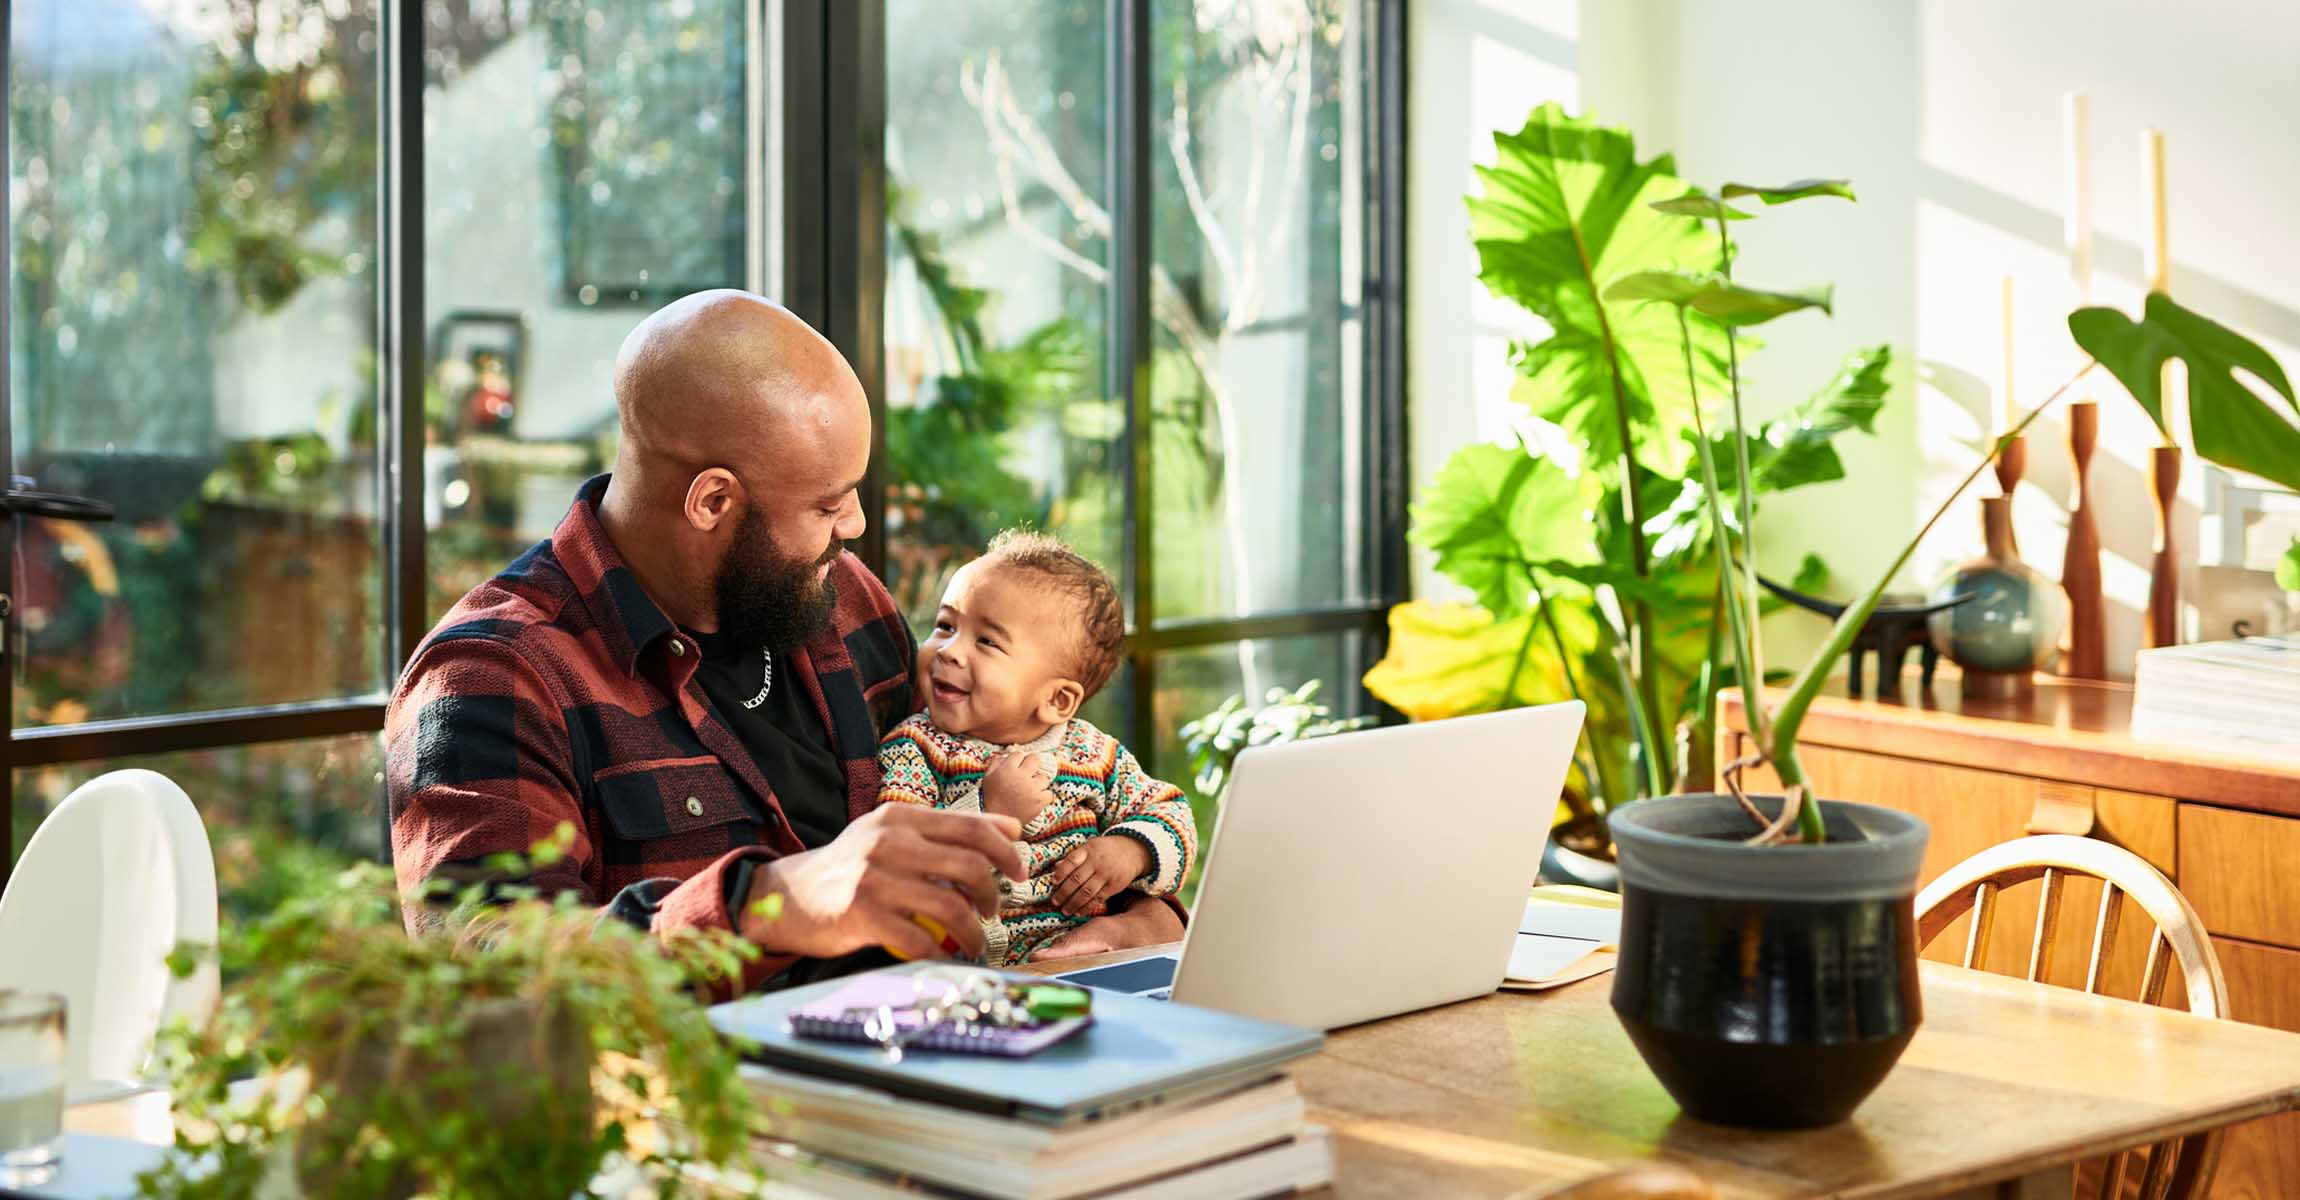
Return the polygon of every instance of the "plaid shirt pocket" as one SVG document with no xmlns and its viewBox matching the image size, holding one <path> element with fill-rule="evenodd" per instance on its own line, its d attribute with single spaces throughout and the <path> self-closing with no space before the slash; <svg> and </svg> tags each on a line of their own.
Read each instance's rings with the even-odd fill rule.
<svg viewBox="0 0 2300 1200">
<path fill-rule="evenodd" d="M 610 837 L 606 840 L 605 857 L 612 866 L 644 868 L 711 861 L 728 850 L 760 844 L 760 812 L 725 765 L 714 757 L 620 765 L 594 776 L 594 788 Z"/>
</svg>

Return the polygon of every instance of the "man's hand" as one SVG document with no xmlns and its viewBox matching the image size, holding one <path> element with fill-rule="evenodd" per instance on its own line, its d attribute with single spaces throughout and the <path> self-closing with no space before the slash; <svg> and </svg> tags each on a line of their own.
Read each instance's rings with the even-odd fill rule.
<svg viewBox="0 0 2300 1200">
<path fill-rule="evenodd" d="M 986 771 L 981 784 L 981 796 L 984 812 L 1010 817 L 1026 825 L 1054 798 L 1051 788 L 1054 766 L 1052 756 L 1041 752 L 1011 753 L 999 755 Z"/>
<path fill-rule="evenodd" d="M 1073 958 L 1116 950 L 1177 942 L 1183 937 L 1184 929 L 1180 918 L 1172 906 L 1157 898 L 1128 894 L 1134 902 L 1123 911 L 1091 919 L 1058 939 L 1040 948 L 1030 956 L 1033 962 Z"/>
<path fill-rule="evenodd" d="M 999 874 L 1019 881 L 1025 874 L 1015 844 L 1020 825 L 1010 818 L 888 803 L 853 821 L 834 841 L 817 849 L 772 860 L 756 869 L 740 920 L 740 932 L 769 951 L 826 959 L 876 945 L 913 960 L 944 957 L 939 941 L 911 919 L 914 914 L 933 918 L 957 941 L 966 955 L 979 957 L 985 947 L 979 920 L 999 912 Z M 756 911 L 757 901 L 780 895 L 779 910 L 771 918 Z"/>
<path fill-rule="evenodd" d="M 1124 888 L 1147 871 L 1152 864 L 1149 850 L 1134 838 L 1120 835 L 1104 835 L 1090 838 L 1059 861 L 1050 874 L 1050 902 L 1067 915 L 1080 915 Z"/>
</svg>

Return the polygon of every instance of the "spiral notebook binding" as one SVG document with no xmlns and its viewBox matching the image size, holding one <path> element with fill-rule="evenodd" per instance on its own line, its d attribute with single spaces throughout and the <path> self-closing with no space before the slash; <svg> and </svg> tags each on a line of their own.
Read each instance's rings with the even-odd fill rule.
<svg viewBox="0 0 2300 1200">
<path fill-rule="evenodd" d="M 989 1050 L 1019 1031 L 1001 1027 L 966 1023 L 939 1024 L 911 1043 L 911 1047 L 958 1052 Z M 787 1022 L 792 1033 L 803 1036 L 865 1044 L 878 1044 L 876 1039 L 866 1032 L 867 1018 L 849 1017 L 832 1018 L 793 1012 L 787 1016 Z"/>
</svg>

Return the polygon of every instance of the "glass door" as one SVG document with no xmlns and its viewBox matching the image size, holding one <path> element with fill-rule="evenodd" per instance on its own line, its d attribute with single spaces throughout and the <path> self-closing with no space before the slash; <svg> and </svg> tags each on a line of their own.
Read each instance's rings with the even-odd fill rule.
<svg viewBox="0 0 2300 1200">
<path fill-rule="evenodd" d="M 384 854 L 382 707 L 402 657 L 449 603 L 551 531 L 579 483 L 615 453 L 610 365 L 624 331 L 663 299 L 705 286 L 773 286 L 778 100 L 780 3 L 763 0 L 20 0 L 7 7 L 6 415 L 0 446 L 17 486 L 0 504 L 0 711 L 7 723 L 0 777 L 0 880 L 42 817 L 83 780 L 116 767 L 152 767 L 181 784 L 207 820 L 227 913 L 257 911 L 357 858 Z"/>
</svg>

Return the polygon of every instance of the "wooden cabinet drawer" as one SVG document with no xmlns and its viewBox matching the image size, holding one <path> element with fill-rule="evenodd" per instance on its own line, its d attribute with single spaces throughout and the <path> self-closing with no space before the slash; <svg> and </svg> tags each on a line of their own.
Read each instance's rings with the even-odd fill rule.
<svg viewBox="0 0 2300 1200">
<path fill-rule="evenodd" d="M 2209 1194 L 2215 1200 L 2283 1200 L 2300 1178 L 2300 1113 L 2289 1113 L 2233 1127 L 2223 1141 L 2219 1166 Z M 2214 938 L 2213 945 L 2223 969 L 2235 1020 L 2300 1032 L 2300 951 Z"/>
<path fill-rule="evenodd" d="M 2300 949 L 2300 879 L 2294 872 L 2300 865 L 2300 820 L 2184 803 L 2179 806 L 2177 881 L 2211 933 Z"/>
</svg>

